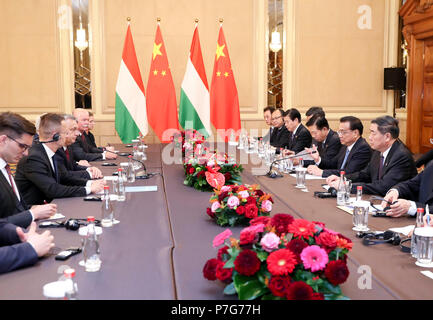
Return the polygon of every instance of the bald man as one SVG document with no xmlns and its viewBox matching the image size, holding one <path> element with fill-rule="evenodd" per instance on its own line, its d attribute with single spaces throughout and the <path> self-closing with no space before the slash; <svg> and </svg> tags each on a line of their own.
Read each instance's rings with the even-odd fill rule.
<svg viewBox="0 0 433 320">
<path fill-rule="evenodd" d="M 93 146 L 88 144 L 85 134 L 86 130 L 88 130 L 89 122 L 89 113 L 86 109 L 76 108 L 73 113 L 74 117 L 77 119 L 78 129 L 80 133 L 75 142 L 71 146 L 74 158 L 77 160 L 95 161 L 102 160 L 106 160 L 116 159 L 117 155 L 113 153 L 114 149 L 113 147 L 109 147 L 105 148 L 105 152 L 102 148 L 97 148 Z"/>
</svg>

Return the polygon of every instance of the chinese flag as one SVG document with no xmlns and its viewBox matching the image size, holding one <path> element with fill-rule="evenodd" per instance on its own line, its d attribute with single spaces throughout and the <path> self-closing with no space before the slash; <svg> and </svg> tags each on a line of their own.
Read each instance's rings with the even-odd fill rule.
<svg viewBox="0 0 433 320">
<path fill-rule="evenodd" d="M 169 65 L 165 47 L 160 29 L 159 23 L 158 23 L 153 49 L 151 64 L 147 87 L 147 94 L 146 98 L 148 122 L 156 134 L 159 138 L 161 142 L 169 142 L 173 132 L 179 130 L 175 89 Z"/>
<path fill-rule="evenodd" d="M 224 35 L 222 25 L 220 27 L 218 40 L 211 85 L 210 96 L 211 122 L 217 130 L 222 129 L 227 130 L 232 129 L 236 131 L 241 129 L 238 94 L 229 56 L 227 44 Z M 231 133 L 226 131 L 221 137 L 227 142 Z"/>
</svg>

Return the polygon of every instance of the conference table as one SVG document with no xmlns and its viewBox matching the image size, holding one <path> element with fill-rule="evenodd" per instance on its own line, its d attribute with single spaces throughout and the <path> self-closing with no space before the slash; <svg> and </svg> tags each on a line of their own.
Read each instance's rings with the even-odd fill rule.
<svg viewBox="0 0 433 320">
<path fill-rule="evenodd" d="M 147 150 L 146 168 L 148 173 L 156 173 L 152 178 L 137 180 L 128 186 L 156 186 L 156 191 L 127 192 L 125 202 L 114 202 L 116 219 L 121 222 L 109 228 L 104 228 L 100 240 L 102 266 L 99 272 L 87 272 L 78 264 L 83 258 L 82 254 L 74 255 L 66 261 L 58 261 L 54 259 L 56 253 L 71 246 L 81 246 L 81 239 L 78 232 L 59 228 L 49 229 L 55 237 L 56 248 L 47 256 L 39 260 L 36 265 L 0 275 L 0 300 L 10 300 L 45 299 L 42 289 L 45 284 L 58 280 L 62 276 L 61 271 L 67 266 L 75 268 L 80 300 L 214 300 L 235 299 L 236 297 L 223 295 L 224 285 L 218 281 L 209 281 L 203 278 L 203 267 L 207 260 L 216 256 L 218 250 L 212 247 L 212 241 L 215 236 L 226 229 L 215 224 L 206 214 L 206 209 L 209 205 L 210 192 L 201 192 L 183 184 L 184 178 L 183 166 L 170 153 L 171 145 L 151 144 Z M 388 243 L 365 247 L 352 229 L 352 216 L 336 207 L 336 198 L 320 199 L 313 196 L 315 191 L 324 191 L 321 185 L 325 180 L 307 180 L 307 191 L 295 188 L 295 178 L 288 175 L 275 179 L 266 176 L 257 156 L 225 145 L 226 151 L 240 161 L 244 169 L 241 180 L 245 184 L 259 184 L 263 191 L 272 194 L 274 203 L 271 215 L 278 213 L 290 213 L 293 217 L 326 223 L 327 228 L 341 233 L 353 241 L 353 248 L 347 259 L 350 276 L 341 287 L 344 295 L 352 299 L 387 299 L 433 299 L 433 281 L 419 272 L 426 270 L 415 265 L 415 259 L 395 246 Z M 85 218 L 90 215 L 100 218 L 101 202 L 83 201 L 83 198 L 55 199 L 59 211 L 67 218 Z M 369 228 L 373 230 L 385 230 L 414 224 L 414 219 L 407 217 L 395 219 L 370 217 Z M 110 176 L 117 168 L 101 166 L 101 162 L 94 162 L 103 172 L 104 176 Z M 243 227 L 230 228 L 237 239 Z M 124 146 L 116 146 L 121 151 L 132 151 Z M 125 158 L 119 157 L 113 163 L 125 162 Z M 38 229 L 39 233 L 47 229 Z"/>
</svg>

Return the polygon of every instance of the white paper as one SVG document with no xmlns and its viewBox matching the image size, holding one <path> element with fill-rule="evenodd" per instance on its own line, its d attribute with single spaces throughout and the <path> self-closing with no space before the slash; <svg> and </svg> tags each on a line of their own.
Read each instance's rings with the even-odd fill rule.
<svg viewBox="0 0 433 320">
<path fill-rule="evenodd" d="M 43 220 L 51 220 L 62 219 L 66 217 L 62 214 L 57 212 L 57 213 L 52 216 L 51 216 L 48 218 Z"/>
<path fill-rule="evenodd" d="M 117 180 L 118 177 L 116 176 L 104 176 L 103 179 L 107 181 L 110 181 Z"/>
<path fill-rule="evenodd" d="M 431 279 L 433 279 L 433 273 L 430 271 L 420 271 L 421 273 L 422 274 L 427 277 Z"/>
<path fill-rule="evenodd" d="M 311 155 L 304 150 L 294 155 L 294 157 L 302 157 L 303 161 L 309 160 L 307 161 L 313 161 L 313 159 Z"/>
<path fill-rule="evenodd" d="M 307 173 L 305 179 L 308 180 L 320 180 L 325 179 L 327 178 L 323 178 L 321 177 L 308 174 Z M 293 177 L 296 178 L 296 174 L 291 174 L 289 175 Z"/>
<path fill-rule="evenodd" d="M 326 184 L 327 185 L 322 185 L 322 186 L 327 192 L 329 190 L 330 186 Z"/>
<path fill-rule="evenodd" d="M 157 186 L 129 186 L 125 188 L 126 193 L 127 192 L 144 192 L 153 191 L 157 191 Z"/>
<path fill-rule="evenodd" d="M 412 232 L 415 226 L 413 225 L 409 225 L 409 226 L 397 228 L 394 228 L 388 229 L 395 232 L 400 233 L 406 236 L 408 236 L 410 232 Z"/>
</svg>

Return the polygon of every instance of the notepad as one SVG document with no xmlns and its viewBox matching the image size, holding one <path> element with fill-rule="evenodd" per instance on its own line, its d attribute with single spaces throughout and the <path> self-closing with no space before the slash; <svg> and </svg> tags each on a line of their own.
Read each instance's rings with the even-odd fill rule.
<svg viewBox="0 0 433 320">
<path fill-rule="evenodd" d="M 142 192 L 157 191 L 157 186 L 127 186 L 125 189 L 126 192 Z"/>
<path fill-rule="evenodd" d="M 320 180 L 325 179 L 327 178 L 323 178 L 321 177 L 308 174 L 307 173 L 305 179 L 308 180 Z M 293 177 L 296 178 L 296 174 L 291 174 L 289 175 Z"/>
</svg>

